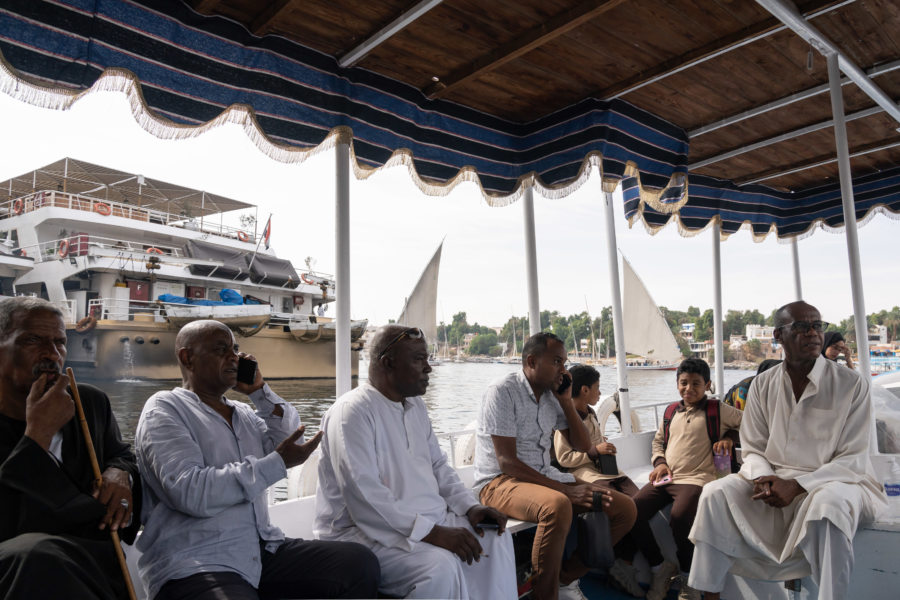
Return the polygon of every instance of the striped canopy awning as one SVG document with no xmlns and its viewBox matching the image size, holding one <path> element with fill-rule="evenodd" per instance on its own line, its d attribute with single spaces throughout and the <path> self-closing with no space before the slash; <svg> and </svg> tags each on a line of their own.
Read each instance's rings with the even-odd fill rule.
<svg viewBox="0 0 900 600">
<path fill-rule="evenodd" d="M 200 14 L 183 2 L 170 0 L 7 0 L 0 8 L 0 90 L 43 107 L 67 108 L 86 90 L 119 90 L 129 93 L 136 117 L 144 128 L 162 137 L 187 137 L 223 121 L 240 122 L 257 145 L 275 159 L 293 162 L 340 139 L 351 140 L 358 177 L 382 166 L 400 163 L 412 165 L 418 186 L 428 193 L 443 193 L 461 180 L 475 180 L 491 204 L 505 204 L 517 198 L 525 185 L 535 185 L 544 196 L 560 197 L 581 186 L 593 164 L 600 168 L 607 191 L 624 181 L 627 215 L 631 221 L 641 218 L 652 230 L 675 218 L 685 232 L 703 229 L 713 219 L 721 219 L 725 236 L 747 222 L 758 237 L 775 228 L 780 237 L 800 235 L 819 223 L 838 227 L 842 222 L 838 184 L 834 180 L 820 188 L 785 193 L 762 185 L 737 186 L 728 180 L 688 172 L 690 144 L 686 129 L 624 99 L 585 97 L 529 120 L 516 120 L 447 99 L 428 99 L 418 87 L 363 67 L 341 68 L 336 57 L 279 35 L 254 36 L 238 21 Z M 900 212 L 900 174 L 894 169 L 868 175 L 856 181 L 858 214 L 862 217 L 875 211 Z M 616 7 L 619 2 L 596 2 Z"/>
</svg>

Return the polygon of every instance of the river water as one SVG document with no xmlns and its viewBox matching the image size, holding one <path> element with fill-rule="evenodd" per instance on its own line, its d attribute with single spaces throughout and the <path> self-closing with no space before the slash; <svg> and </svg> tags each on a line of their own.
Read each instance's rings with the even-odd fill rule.
<svg viewBox="0 0 900 600">
<path fill-rule="evenodd" d="M 474 420 L 484 389 L 493 381 L 522 367 L 520 365 L 491 363 L 444 363 L 433 368 L 427 393 L 424 397 L 436 434 L 441 434 L 464 429 Z M 311 380 L 276 380 L 269 382 L 271 388 L 296 407 L 309 434 L 317 432 L 322 415 L 335 400 L 334 379 L 315 379 Z M 180 385 L 179 381 L 123 381 L 95 383 L 108 394 L 124 438 L 129 442 L 133 441 L 136 426 L 144 403 L 156 391 L 167 390 Z M 677 400 L 675 371 L 628 371 L 628 382 L 633 407 L 644 405 Z M 601 393 L 606 394 L 616 390 L 616 370 L 609 367 L 597 367 L 601 374 Z M 725 390 L 754 372 L 741 370 L 725 370 Z M 655 422 L 651 411 L 638 411 L 644 430 L 654 428 Z M 230 391 L 229 398 L 245 401 L 247 397 Z M 360 363 L 361 381 L 365 380 L 366 363 Z"/>
</svg>

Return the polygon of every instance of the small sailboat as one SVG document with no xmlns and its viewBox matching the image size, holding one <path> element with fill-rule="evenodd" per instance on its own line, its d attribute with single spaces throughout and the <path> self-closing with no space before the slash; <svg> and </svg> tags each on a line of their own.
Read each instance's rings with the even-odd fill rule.
<svg viewBox="0 0 900 600">
<path fill-rule="evenodd" d="M 442 363 L 433 350 L 437 347 L 437 318 L 436 311 L 438 282 L 443 239 L 424 269 L 406 302 L 396 323 L 412 327 L 419 327 L 424 334 L 428 343 L 432 356 L 428 361 L 433 367 Z"/>
<path fill-rule="evenodd" d="M 663 315 L 629 262 L 623 255 L 622 260 L 623 285 L 624 324 L 628 369 L 649 370 L 675 370 L 683 358 L 680 348 Z"/>
</svg>

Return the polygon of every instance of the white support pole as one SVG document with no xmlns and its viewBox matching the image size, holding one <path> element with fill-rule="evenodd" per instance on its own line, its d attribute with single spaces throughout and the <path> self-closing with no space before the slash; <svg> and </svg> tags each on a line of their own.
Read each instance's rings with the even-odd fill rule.
<svg viewBox="0 0 900 600">
<path fill-rule="evenodd" d="M 617 389 L 619 397 L 620 418 L 623 435 L 628 435 L 632 433 L 631 411 L 629 393 L 627 382 L 627 370 L 621 289 L 620 290 L 618 259 L 613 206 L 613 193 L 603 191 L 604 200 L 607 252 L 613 319 L 617 374 Z"/>
<path fill-rule="evenodd" d="M 868 379 L 871 375 L 867 324 L 861 270 L 857 225 L 850 167 L 848 143 L 844 115 L 844 108 L 840 80 L 839 58 L 837 54 L 826 55 L 827 62 L 839 173 L 851 283 L 859 370 L 862 376 Z"/>
<path fill-rule="evenodd" d="M 799 255 L 798 242 L 797 237 L 792 237 L 791 242 L 792 268 L 794 284 L 795 300 L 799 301 L 803 299 L 802 292 L 802 288 L 800 270 Z"/>
<path fill-rule="evenodd" d="M 530 184 L 525 187 L 522 203 L 523 207 L 526 265 L 526 271 L 528 298 L 529 320 L 529 334 L 533 335 L 541 331 L 537 269 L 535 224 L 533 198 L 533 188 Z"/>
<path fill-rule="evenodd" d="M 714 290 L 714 323 L 715 393 L 721 399 L 725 393 L 724 386 L 724 353 L 723 330 L 722 288 L 721 265 L 721 223 L 716 219 L 712 226 L 713 246 L 713 268 Z"/>
<path fill-rule="evenodd" d="M 336 169 L 335 192 L 336 211 L 335 218 L 336 234 L 335 238 L 336 258 L 336 284 L 335 288 L 336 302 L 335 376 L 336 380 L 336 398 L 349 391 L 352 386 L 350 336 L 350 246 L 349 242 L 350 228 L 349 183 L 350 165 L 349 142 L 339 142 L 336 146 Z"/>
</svg>

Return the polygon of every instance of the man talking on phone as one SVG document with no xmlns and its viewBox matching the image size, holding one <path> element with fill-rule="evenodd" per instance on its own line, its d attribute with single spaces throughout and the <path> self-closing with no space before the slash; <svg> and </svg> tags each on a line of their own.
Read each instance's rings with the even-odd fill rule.
<svg viewBox="0 0 900 600">
<path fill-rule="evenodd" d="M 475 464 L 476 491 L 480 492 L 481 501 L 517 519 L 536 522 L 538 526 L 532 550 L 532 565 L 535 575 L 534 597 L 540 600 L 554 600 L 558 597 L 584 599 L 577 582 L 588 570 L 575 553 L 563 563 L 564 548 L 574 513 L 609 506 L 612 499 L 607 489 L 599 485 L 577 481 L 573 475 L 561 472 L 551 465 L 551 443 L 554 430 L 562 431 L 576 451 L 588 452 L 591 446 L 590 436 L 573 404 L 570 378 L 565 366 L 567 355 L 562 339 L 550 333 L 539 333 L 530 337 L 523 347 L 521 371 L 508 375 L 490 385 L 484 395 L 477 421 Z"/>
<path fill-rule="evenodd" d="M 321 425 L 325 434 L 319 468 L 315 533 L 320 538 L 357 541 L 372 549 L 381 564 L 381 591 L 393 597 L 504 600 L 514 600 L 517 596 L 513 550 L 510 534 L 505 532 L 506 518 L 500 511 L 479 504 L 472 491 L 462 483 L 438 444 L 422 397 L 428 385 L 428 348 L 421 329 L 390 325 L 380 328 L 368 345 L 370 358 L 367 382 L 340 397 L 326 414 Z"/>
<path fill-rule="evenodd" d="M 286 476 L 286 469 L 303 463 L 320 443 L 321 432 L 305 442 L 297 410 L 270 390 L 252 357 L 239 352 L 230 329 L 216 320 L 190 322 L 179 331 L 176 340 L 176 352 L 183 379 L 181 387 L 154 394 L 144 406 L 136 432 L 138 464 L 145 481 L 144 531 L 136 546 L 143 552 L 138 562 L 140 575 L 154 600 L 293 598 L 369 598 L 375 595 L 379 579 L 378 564 L 372 552 L 357 544 L 288 539 L 269 519 L 265 489 Z M 247 395 L 256 407 L 256 412 L 246 403 L 230 401 L 224 395 L 230 388 Z"/>
</svg>

